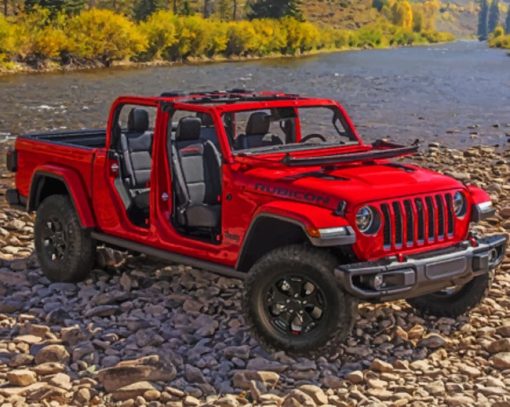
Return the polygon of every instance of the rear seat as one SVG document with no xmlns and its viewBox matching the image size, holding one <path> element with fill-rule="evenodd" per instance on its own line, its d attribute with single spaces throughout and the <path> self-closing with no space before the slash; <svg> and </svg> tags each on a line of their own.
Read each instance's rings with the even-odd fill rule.
<svg viewBox="0 0 510 407">
<path fill-rule="evenodd" d="M 152 154 L 153 132 L 148 130 L 149 126 L 149 116 L 146 110 L 138 108 L 133 108 L 130 112 L 128 118 L 128 127 L 127 132 L 122 134 L 120 139 L 122 151 L 123 173 L 124 180 L 129 190 L 132 199 L 137 208 L 144 209 L 149 207 L 149 185 L 152 163 Z"/>
</svg>

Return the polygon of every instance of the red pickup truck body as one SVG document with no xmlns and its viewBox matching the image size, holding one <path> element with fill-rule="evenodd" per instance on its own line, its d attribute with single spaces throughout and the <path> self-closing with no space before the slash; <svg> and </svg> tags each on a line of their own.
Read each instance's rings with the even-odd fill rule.
<svg viewBox="0 0 510 407">
<path fill-rule="evenodd" d="M 469 259 L 479 243 L 469 237 L 469 223 L 493 214 L 489 197 L 484 191 L 451 178 L 407 163 L 393 163 L 391 158 L 414 153 L 418 147 L 403 147 L 384 142 L 369 144 L 363 142 L 342 106 L 335 101 L 269 92 L 252 93 L 233 91 L 190 94 L 169 94 L 158 97 L 120 97 L 113 103 L 106 130 L 93 130 L 29 135 L 18 137 L 8 159 L 10 169 L 16 171 L 16 187 L 7 194 L 12 205 L 22 205 L 29 211 L 36 210 L 45 198 L 53 194 L 66 194 L 70 197 L 82 227 L 91 230 L 94 238 L 107 244 L 145 252 L 231 276 L 242 277 L 266 253 L 285 244 L 304 242 L 316 247 L 341 247 L 356 270 L 347 268 L 336 272 L 338 279 L 351 294 L 366 300 L 381 300 L 413 296 L 472 279 L 474 274 L 454 269 L 445 271 L 443 279 L 427 281 L 425 291 L 416 280 L 404 290 L 375 290 L 357 286 L 353 276 L 371 272 L 360 271 L 363 265 L 371 264 L 373 273 L 381 264 L 405 263 L 408 258 L 426 259 L 429 252 L 433 260 L 454 248 L 462 259 L 467 252 Z M 167 147 L 173 112 L 183 110 L 197 115 L 208 114 L 212 119 L 221 156 L 221 224 L 215 236 L 209 240 L 181 233 L 170 220 L 175 209 L 172 164 Z M 337 110 L 352 138 L 351 143 L 327 147 L 315 146 L 290 152 L 275 150 L 253 154 L 248 151 L 233 151 L 223 118 L 229 113 L 264 109 L 274 111 L 321 106 Z M 119 157 L 113 146 L 120 109 L 128 105 L 154 109 L 156 113 L 153 136 L 149 210 L 145 224 L 134 224 L 129 217 L 115 183 L 119 176 Z M 368 205 L 381 223 L 374 233 L 361 233 L 356 226 L 360 209 Z M 495 266 L 503 257 L 506 238 L 500 237 L 494 241 L 481 243 L 487 252 L 493 249 L 490 266 Z M 466 205 L 461 217 L 454 214 L 453 202 L 459 191 Z M 336 242 L 325 237 L 332 227 L 343 234 Z M 295 227 L 301 231 L 298 238 L 295 233 Z"/>
</svg>

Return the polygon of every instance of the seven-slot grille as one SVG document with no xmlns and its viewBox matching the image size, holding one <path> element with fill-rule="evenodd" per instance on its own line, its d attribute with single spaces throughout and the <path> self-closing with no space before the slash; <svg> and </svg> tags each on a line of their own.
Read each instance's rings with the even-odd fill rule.
<svg viewBox="0 0 510 407">
<path fill-rule="evenodd" d="M 379 205 L 382 216 L 382 230 L 384 238 L 384 249 L 388 250 L 404 248 L 410 248 L 415 246 L 440 242 L 451 239 L 454 234 L 454 225 L 455 221 L 452 192 L 406 198 L 384 202 Z"/>
</svg>

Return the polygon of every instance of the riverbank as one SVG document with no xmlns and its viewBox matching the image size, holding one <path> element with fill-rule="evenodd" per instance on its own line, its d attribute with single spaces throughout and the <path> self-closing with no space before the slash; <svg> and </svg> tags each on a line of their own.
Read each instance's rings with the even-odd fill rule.
<svg viewBox="0 0 510 407">
<path fill-rule="evenodd" d="M 393 24 L 382 17 L 375 22 L 354 30 L 348 30 L 314 24 L 289 17 L 278 19 L 261 19 L 229 21 L 201 17 L 197 15 L 187 16 L 175 15 L 168 11 L 159 11 L 152 14 L 144 21 L 132 21 L 125 16 L 106 9 L 88 9 L 67 19 L 53 18 L 47 9 L 36 8 L 30 13 L 16 18 L 6 19 L 0 15 L 0 67 L 4 72 L 68 70 L 138 64 L 142 66 L 207 61 L 243 60 L 279 56 L 296 56 L 347 49 L 380 48 L 442 42 L 453 40 L 451 34 Z"/>
<path fill-rule="evenodd" d="M 185 61 L 169 61 L 161 60 L 137 62 L 135 61 L 116 61 L 107 67 L 99 63 L 60 65 L 55 63 L 51 63 L 44 67 L 36 68 L 26 64 L 18 63 L 8 69 L 0 67 L 0 76 L 5 76 L 23 73 L 34 74 L 54 73 L 79 72 L 108 70 L 115 69 L 138 69 L 162 67 L 196 66 L 220 63 L 237 63 L 255 61 L 262 61 L 283 60 L 298 59 L 323 55 L 346 52 L 363 51 L 376 49 L 385 50 L 410 47 L 423 47 L 431 45 L 436 45 L 447 44 L 453 41 L 445 41 L 433 43 L 423 43 L 411 45 L 392 46 L 375 48 L 371 47 L 353 47 L 333 48 L 313 50 L 298 54 L 289 55 L 276 53 L 262 56 L 252 55 L 227 57 L 223 56 L 190 58 Z"/>
<path fill-rule="evenodd" d="M 312 407 L 327 404 L 338 406 L 366 405 L 399 406 L 413 402 L 417 405 L 451 405 L 504 406 L 510 402 L 510 260 L 508 256 L 497 273 L 487 299 L 467 315 L 456 319 L 421 318 L 403 301 L 380 305 L 363 304 L 351 337 L 333 360 L 292 358 L 280 352 L 273 355 L 266 353 L 249 334 L 240 315 L 241 283 L 180 265 L 165 266 L 142 257 L 121 256 L 105 251 L 100 253 L 98 266 L 89 279 L 79 284 L 51 284 L 42 274 L 32 252 L 33 217 L 6 207 L 3 196 L 12 179 L 11 174 L 1 173 L 0 182 L 0 404 L 56 403 L 80 405 L 121 405 L 216 406 L 271 405 L 282 406 L 305 405 Z M 510 231 L 510 151 L 500 152 L 490 147 L 477 147 L 462 151 L 433 144 L 411 161 L 481 186 L 491 193 L 499 214 L 475 228 L 486 234 Z"/>
</svg>

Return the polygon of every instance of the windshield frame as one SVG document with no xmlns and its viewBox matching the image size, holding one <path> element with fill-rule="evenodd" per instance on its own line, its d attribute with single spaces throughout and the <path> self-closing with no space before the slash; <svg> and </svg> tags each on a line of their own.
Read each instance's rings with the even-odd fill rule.
<svg viewBox="0 0 510 407">
<path fill-rule="evenodd" d="M 337 113 L 339 119 L 344 126 L 346 131 L 353 137 L 352 141 L 343 144 L 339 142 L 322 143 L 320 144 L 311 143 L 303 144 L 301 148 L 299 143 L 287 144 L 290 148 L 285 148 L 286 145 L 274 146 L 267 146 L 248 149 L 236 150 L 232 144 L 231 140 L 225 128 L 223 128 L 229 147 L 230 151 L 233 156 L 239 156 L 271 154 L 281 154 L 297 152 L 316 151 L 325 150 L 335 148 L 358 146 L 363 146 L 364 144 L 347 112 L 339 103 L 331 100 L 309 99 L 291 100 L 250 103 L 239 103 L 228 105 L 218 106 L 217 108 L 221 123 L 223 124 L 223 118 L 226 113 L 234 113 L 285 108 L 301 109 L 304 108 L 329 108 Z"/>
</svg>

